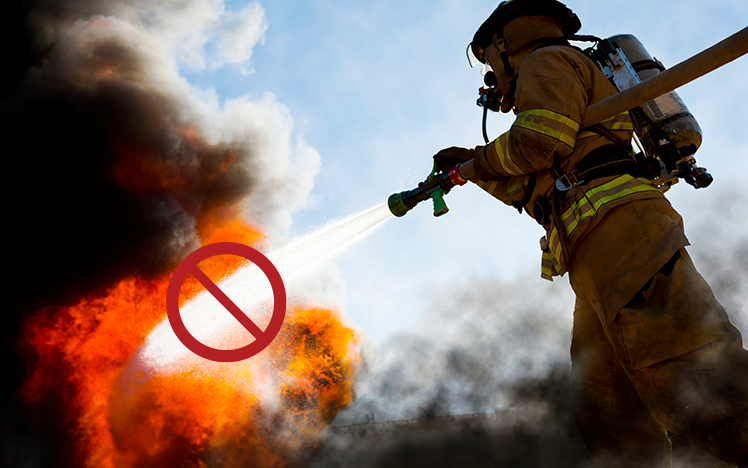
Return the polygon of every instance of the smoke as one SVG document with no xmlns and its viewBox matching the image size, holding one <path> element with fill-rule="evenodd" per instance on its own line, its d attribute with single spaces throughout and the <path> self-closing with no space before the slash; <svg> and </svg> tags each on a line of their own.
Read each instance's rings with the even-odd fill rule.
<svg viewBox="0 0 748 468">
<path fill-rule="evenodd" d="M 455 467 L 459 466 L 486 467 L 496 466 L 585 468 L 590 467 L 584 446 L 576 433 L 567 403 L 568 397 L 567 367 L 560 364 L 540 379 L 529 378 L 516 381 L 514 390 L 505 392 L 513 406 L 495 413 L 439 417 L 389 423 L 372 423 L 355 426 L 328 427 L 326 436 L 310 462 L 313 467 L 343 467 L 347 466 L 374 467 Z"/>
<path fill-rule="evenodd" d="M 503 282 L 487 278 L 468 280 L 434 289 L 439 291 L 423 314 L 419 331 L 394 337 L 368 356 L 367 376 L 358 385 L 359 400 L 354 407 L 339 414 L 332 424 L 311 462 L 313 466 L 551 466 L 577 467 L 586 466 L 586 451 L 574 427 L 569 407 L 568 356 L 573 298 L 563 281 L 541 282 L 534 277 L 515 282 Z"/>
<path fill-rule="evenodd" d="M 255 2 L 233 12 L 222 0 L 13 0 L 5 2 L 0 25 L 0 41 L 3 45 L 3 72 L 0 76 L 0 123 L 6 178 L 3 188 L 10 284 L 10 308 L 3 331 L 3 356 L 11 356 L 2 389 L 4 407 L 2 464 L 38 466 L 66 459 L 74 425 L 63 408 L 74 403 L 52 398 L 33 412 L 15 404 L 19 385 L 26 371 L 15 346 L 20 322 L 37 308 L 46 308 L 40 318 L 85 297 L 95 297 L 127 277 L 155 278 L 169 270 L 220 226 L 239 218 L 272 235 L 288 230 L 292 212 L 303 206 L 318 170 L 320 155 L 293 134 L 293 121 L 287 108 L 271 93 L 220 100 L 215 89 L 194 87 L 183 76 L 184 71 L 214 70 L 229 65 L 250 76 L 252 50 L 263 41 L 268 26 L 263 9 Z M 61 383 L 60 395 L 74 395 L 74 382 L 65 380 L 70 370 L 59 350 L 49 358 Z M 32 352 L 27 365 L 33 370 L 35 357 Z M 94 328 L 99 319 L 93 313 L 89 318 Z"/>
<path fill-rule="evenodd" d="M 419 332 L 392 337 L 369 360 L 368 376 L 359 387 L 361 398 L 355 409 L 365 414 L 373 413 L 377 421 L 435 417 L 454 414 L 487 413 L 506 408 L 508 400 L 504 388 L 519 379 L 543 376 L 558 365 L 568 362 L 569 335 L 573 298 L 563 287 L 563 282 L 541 283 L 529 278 L 523 283 L 507 283 L 489 279 L 476 279 L 438 288 L 439 292 L 423 315 Z M 344 417 L 353 419 L 338 421 L 347 424 L 362 421 L 354 419 L 360 415 L 350 413 Z"/>
<path fill-rule="evenodd" d="M 366 374 L 359 385 L 359 400 L 351 409 L 340 412 L 327 431 L 311 462 L 312 466 L 477 466 L 590 467 L 586 449 L 574 425 L 571 409 L 569 351 L 573 296 L 566 280 L 548 284 L 533 277 L 521 277 L 515 282 L 503 282 L 488 278 L 474 279 L 433 287 L 438 292 L 422 315 L 417 331 L 396 336 L 368 354 Z M 709 196 L 688 206 L 685 225 L 693 246 L 688 249 L 702 275 L 706 277 L 733 322 L 746 336 L 748 320 L 746 249 L 746 234 L 732 229 L 732 223 L 744 209 L 740 202 L 744 197 L 733 189 L 715 187 Z M 674 467 L 728 466 L 672 435 Z"/>
<path fill-rule="evenodd" d="M 690 204 L 689 214 L 684 216 L 687 235 L 693 246 L 688 249 L 696 266 L 709 283 L 716 297 L 729 313 L 731 322 L 742 332 L 744 347 L 748 342 L 748 266 L 745 260 L 748 256 L 748 232 L 739 227 L 748 216 L 748 195 L 737 186 L 717 183 L 709 187 L 709 196 L 698 194 L 689 194 L 693 200 Z"/>
<path fill-rule="evenodd" d="M 14 175 L 6 208 L 17 229 L 12 239 L 18 253 L 14 289 L 19 307 L 47 305 L 49 299 L 67 301 L 134 274 L 154 275 L 172 266 L 199 244 L 200 231 L 216 222 L 242 215 L 265 232 L 279 232 L 290 227 L 290 213 L 301 205 L 312 187 L 319 160 L 315 151 L 291 137 L 293 124 L 287 110 L 270 93 L 253 100 L 245 96 L 220 103 L 214 91 L 195 88 L 180 75 L 180 68 L 203 69 L 238 64 L 246 74 L 253 47 L 261 42 L 267 26 L 262 8 L 254 3 L 237 12 L 228 12 L 222 1 L 62 2 L 47 1 L 14 3 L 14 41 L 21 40 L 2 92 L 0 122 L 5 133 L 6 173 Z M 45 275 L 37 274 L 44 264 Z"/>
</svg>

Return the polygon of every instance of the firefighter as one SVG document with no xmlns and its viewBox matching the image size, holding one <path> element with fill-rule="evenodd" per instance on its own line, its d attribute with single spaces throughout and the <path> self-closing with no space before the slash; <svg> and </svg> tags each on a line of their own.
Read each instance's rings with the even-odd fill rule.
<svg viewBox="0 0 748 468">
<path fill-rule="evenodd" d="M 444 170 L 463 162 L 459 174 L 501 201 L 527 213 L 546 229 L 542 242 L 542 276 L 547 279 L 567 273 L 576 296 L 571 351 L 576 423 L 597 467 L 671 467 L 671 446 L 667 430 L 718 458 L 739 465 L 748 464 L 748 353 L 742 346 L 742 337 L 695 268 L 685 248 L 688 244 L 681 218 L 658 188 L 639 175 L 630 149 L 633 127 L 627 112 L 588 128 L 580 128 L 586 107 L 617 92 L 592 61 L 563 38 L 582 28 L 578 17 L 556 0 L 511 0 L 502 2 L 476 33 L 468 49 L 470 56 L 494 71 L 501 94 L 501 111 L 517 113 L 511 128 L 491 143 L 471 149 L 454 147 L 441 150 L 433 159 Z"/>
</svg>

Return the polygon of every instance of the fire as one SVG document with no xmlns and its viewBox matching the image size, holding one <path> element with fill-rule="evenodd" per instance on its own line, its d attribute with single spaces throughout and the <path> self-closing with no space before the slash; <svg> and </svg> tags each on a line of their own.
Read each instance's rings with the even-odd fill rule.
<svg viewBox="0 0 748 468">
<path fill-rule="evenodd" d="M 87 298 L 68 308 L 37 311 L 27 322 L 21 339 L 31 347 L 35 359 L 22 391 L 31 407 L 41 408 L 53 401 L 64 408 L 66 429 L 76 443 L 66 462 L 75 466 L 99 467 L 184 466 L 289 466 L 295 455 L 312 447 L 316 436 L 340 409 L 352 401 L 353 383 L 358 366 L 357 335 L 342 324 L 335 312 L 309 306 L 290 307 L 281 333 L 263 353 L 245 362 L 222 365 L 213 370 L 197 367 L 174 374 L 137 376 L 138 385 L 121 380 L 132 377 L 121 375 L 131 356 L 165 315 L 164 302 L 170 274 L 153 279 L 128 278 L 115 285 L 104 296 Z M 255 245 L 263 239 L 259 233 L 237 221 L 221 226 L 207 221 L 200 226 L 205 244 L 226 241 Z M 203 261 L 199 267 L 216 282 L 238 269 L 246 260 L 232 256 L 220 256 Z M 204 288 L 190 276 L 181 288 L 180 303 L 190 299 Z M 278 405 L 265 408 L 266 397 L 252 392 L 263 382 L 270 382 Z"/>
</svg>

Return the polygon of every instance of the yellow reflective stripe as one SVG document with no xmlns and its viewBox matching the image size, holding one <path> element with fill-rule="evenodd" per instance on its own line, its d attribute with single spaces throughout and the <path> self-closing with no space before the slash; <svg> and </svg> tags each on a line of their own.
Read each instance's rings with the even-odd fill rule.
<svg viewBox="0 0 748 468">
<path fill-rule="evenodd" d="M 527 174 L 523 177 L 515 177 L 511 179 L 511 182 L 507 191 L 507 195 L 511 195 L 523 189 L 527 184 L 529 180 L 529 174 Z"/>
<path fill-rule="evenodd" d="M 612 117 L 603 120 L 598 123 L 603 124 L 605 124 L 609 122 L 616 121 L 629 120 L 630 122 L 630 117 L 627 110 Z"/>
<path fill-rule="evenodd" d="M 604 120 L 599 123 L 612 131 L 635 131 L 628 112 L 622 112 L 622 113 Z M 583 130 L 577 134 L 577 140 L 595 136 L 600 136 L 598 133 L 587 130 Z"/>
<path fill-rule="evenodd" d="M 553 273 L 555 269 L 553 265 L 553 256 L 549 250 L 545 250 L 542 252 L 541 267 L 542 271 L 551 274 Z"/>
<path fill-rule="evenodd" d="M 549 243 L 549 248 L 551 252 L 551 258 L 553 262 L 554 266 L 558 265 L 557 271 L 564 269 L 560 266 L 563 264 L 562 260 L 562 256 L 563 252 L 558 235 L 556 227 L 554 226 L 551 231 Z"/>
<path fill-rule="evenodd" d="M 545 251 L 542 253 L 541 268 L 541 277 L 548 280 L 553 281 L 552 277 L 558 274 L 553 266 L 552 258 L 550 253 Z"/>
<path fill-rule="evenodd" d="M 595 215 L 602 206 L 610 202 L 627 196 L 636 193 L 659 190 L 648 183 L 640 184 L 636 184 L 635 180 L 640 182 L 644 181 L 641 179 L 635 179 L 632 175 L 625 174 L 607 183 L 588 191 L 585 198 L 574 203 L 561 215 L 561 220 L 564 225 L 568 236 L 570 236 L 581 221 Z M 574 214 L 578 215 L 569 222 L 566 221 Z"/>
<path fill-rule="evenodd" d="M 610 125 L 609 129 L 614 130 L 632 131 L 634 130 L 633 123 L 629 122 L 616 122 Z"/>
<path fill-rule="evenodd" d="M 572 204 L 561 216 L 562 223 L 566 224 L 566 220 L 573 214 L 575 208 L 581 211 L 582 205 L 588 205 L 588 199 L 594 197 L 602 192 L 605 192 L 617 188 L 635 178 L 628 174 L 624 174 L 606 183 L 589 190 L 585 192 L 586 197 Z"/>
<path fill-rule="evenodd" d="M 633 131 L 634 129 L 633 124 L 629 115 L 628 112 L 624 112 L 614 117 L 614 122 L 608 127 L 612 130 Z"/>
<path fill-rule="evenodd" d="M 628 111 L 624 111 L 613 117 L 614 121 L 630 121 L 631 119 L 629 114 Z"/>
<path fill-rule="evenodd" d="M 633 194 L 649 191 L 660 191 L 646 179 L 638 178 L 625 174 L 586 192 L 586 197 L 573 203 L 560 217 L 568 239 L 573 234 L 580 222 L 597 214 L 602 206 L 613 201 L 621 199 Z M 558 265 L 562 265 L 562 251 L 556 225 L 551 230 L 549 238 L 549 247 L 553 258 Z"/>
<path fill-rule="evenodd" d="M 509 153 L 509 132 L 506 132 L 494 141 L 494 148 L 503 171 L 504 172 L 510 175 L 519 175 L 523 174 L 522 169 L 513 162 Z"/>
<path fill-rule="evenodd" d="M 555 226 L 553 226 L 550 234 L 548 243 L 551 257 L 555 262 L 553 263 L 559 265 L 562 263 L 561 260 L 562 251 L 559 238 L 557 230 Z"/>
<path fill-rule="evenodd" d="M 580 125 L 571 118 L 547 109 L 532 109 L 519 113 L 513 125 L 520 128 L 524 128 L 556 139 L 564 143 L 573 148 Z"/>
<path fill-rule="evenodd" d="M 575 132 L 579 131 L 580 127 L 580 124 L 568 117 L 564 115 L 550 110 L 544 109 L 532 109 L 527 111 L 519 113 L 521 114 L 525 113 L 551 119 L 561 123 L 571 128 Z"/>
<path fill-rule="evenodd" d="M 627 196 L 635 193 L 639 193 L 647 191 L 659 191 L 659 189 L 650 186 L 642 185 L 623 190 L 622 190 L 622 191 L 610 196 L 601 198 L 593 205 L 591 210 L 589 210 L 576 219 L 566 227 L 567 233 L 571 234 L 576 228 L 581 221 L 596 214 L 600 207 L 610 202 Z"/>
<path fill-rule="evenodd" d="M 482 179 L 478 181 L 477 185 L 484 190 L 490 194 L 493 195 L 494 191 L 498 185 L 498 181 L 494 181 L 482 180 Z"/>
</svg>

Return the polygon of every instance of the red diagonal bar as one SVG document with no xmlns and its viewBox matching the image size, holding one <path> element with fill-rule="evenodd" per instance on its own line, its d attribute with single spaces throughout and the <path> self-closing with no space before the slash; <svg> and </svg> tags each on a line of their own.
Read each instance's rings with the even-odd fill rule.
<svg viewBox="0 0 748 468">
<path fill-rule="evenodd" d="M 188 271 L 206 288 L 206 290 L 213 296 L 229 311 L 242 326 L 250 332 L 256 340 L 265 332 L 254 324 L 250 318 L 246 316 L 236 304 L 196 265 Z"/>
</svg>

